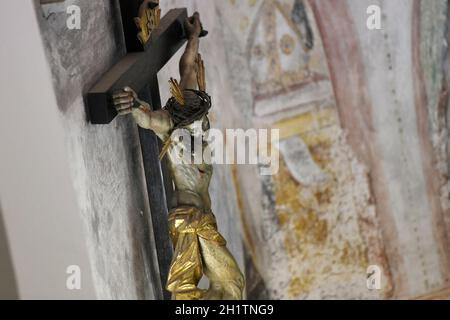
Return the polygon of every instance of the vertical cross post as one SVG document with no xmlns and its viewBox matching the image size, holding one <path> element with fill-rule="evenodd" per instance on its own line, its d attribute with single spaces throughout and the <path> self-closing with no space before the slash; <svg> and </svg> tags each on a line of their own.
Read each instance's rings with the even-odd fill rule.
<svg viewBox="0 0 450 320">
<path fill-rule="evenodd" d="M 186 41 L 184 33 L 183 24 L 187 16 L 187 9 L 172 9 L 162 18 L 159 27 L 153 31 L 148 42 L 142 45 L 137 38 L 138 30 L 136 26 L 133 27 L 133 19 L 139 15 L 137 11 L 143 0 L 120 0 L 122 20 L 125 40 L 128 52 L 117 64 L 113 66 L 87 94 L 87 111 L 92 124 L 108 124 L 118 115 L 112 104 L 112 94 L 117 90 L 128 86 L 138 93 L 140 98 L 150 103 L 154 110 L 161 108 L 161 104 L 157 73 L 181 47 Z M 159 154 L 161 147 L 161 143 L 152 131 L 139 128 L 139 133 L 147 191 L 151 213 L 151 218 L 156 249 L 159 278 L 153 274 L 156 299 L 170 299 L 170 293 L 164 290 L 172 257 L 172 248 L 169 236 L 168 221 L 168 201 L 171 197 L 172 185 L 165 162 L 159 162 Z"/>
</svg>

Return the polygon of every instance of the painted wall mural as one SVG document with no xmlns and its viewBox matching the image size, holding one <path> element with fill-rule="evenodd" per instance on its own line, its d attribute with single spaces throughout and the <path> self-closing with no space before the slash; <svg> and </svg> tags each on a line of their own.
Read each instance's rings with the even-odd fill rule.
<svg viewBox="0 0 450 320">
<path fill-rule="evenodd" d="M 443 82 L 447 47 L 435 38 L 445 39 L 448 22 L 448 2 L 438 1 L 431 5 L 422 1 L 375 1 L 383 10 L 383 30 L 371 33 L 366 26 L 366 8 L 374 1 L 274 0 L 255 1 L 228 1 L 219 6 L 219 15 L 223 15 L 225 35 L 240 46 L 226 52 L 232 78 L 239 65 L 239 76 L 250 79 L 252 86 L 245 91 L 236 89 L 234 97 L 238 108 L 251 110 L 241 125 L 279 128 L 281 133 L 280 151 L 281 155 L 280 172 L 269 178 L 247 173 L 248 169 L 236 168 L 235 182 L 241 195 L 240 203 L 244 234 L 251 257 L 252 281 L 260 283 L 249 288 L 249 296 L 261 297 L 261 288 L 266 287 L 263 296 L 273 298 L 363 298 L 412 297 L 440 290 L 448 286 L 448 223 L 448 189 L 446 143 L 437 137 L 447 137 L 445 112 L 448 102 L 448 89 Z M 380 266 L 383 276 L 381 291 L 369 291 L 366 286 L 366 268 L 371 265 Z M 262 190 L 253 192 L 246 180 L 259 181 Z"/>
<path fill-rule="evenodd" d="M 308 2 L 300 1 L 276 1 L 266 0 L 246 4 L 229 2 L 236 12 L 247 14 L 249 32 L 243 42 L 252 80 L 252 90 L 253 110 L 251 122 L 281 130 L 280 152 L 282 156 L 279 173 L 273 177 L 261 179 L 262 191 L 262 211 L 251 213 L 252 220 L 246 228 L 251 229 L 251 242 L 268 249 L 256 253 L 256 267 L 260 272 L 270 298 L 296 299 L 301 298 L 384 297 L 390 294 L 392 286 L 378 227 L 375 208 L 372 199 L 367 169 L 353 154 L 341 127 L 320 32 L 317 27 L 314 15 Z M 366 290 L 366 268 L 372 264 L 378 265 L 386 270 L 382 290 L 375 292 Z M 241 28 L 237 33 L 243 35 Z"/>
</svg>

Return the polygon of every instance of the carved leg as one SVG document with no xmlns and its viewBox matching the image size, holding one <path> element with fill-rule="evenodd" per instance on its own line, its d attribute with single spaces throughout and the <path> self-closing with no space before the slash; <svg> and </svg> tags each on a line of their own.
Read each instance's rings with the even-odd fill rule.
<svg viewBox="0 0 450 320">
<path fill-rule="evenodd" d="M 242 293 L 245 283 L 244 278 L 235 260 L 226 247 L 226 241 L 217 230 L 216 221 L 212 213 L 202 214 L 198 209 L 182 207 L 174 210 L 169 217 L 169 222 L 171 237 L 175 247 L 173 260 L 169 272 L 167 288 L 173 295 L 174 299 L 206 299 L 233 299 L 238 300 L 242 299 Z M 197 286 L 204 273 L 210 281 L 210 287 L 207 291 L 199 289 Z"/>
<path fill-rule="evenodd" d="M 172 292 L 172 296 L 174 300 L 197 300 L 203 298 L 204 290 L 199 289 L 197 286 L 203 274 L 200 250 L 196 233 L 182 233 L 177 235 L 173 261 L 169 273 L 167 289 Z"/>
<path fill-rule="evenodd" d="M 244 278 L 234 258 L 229 251 L 226 246 L 219 245 L 205 239 L 199 238 L 201 253 L 203 261 L 203 271 L 210 281 L 210 286 L 205 294 L 203 299 L 208 300 L 222 299 L 225 300 L 241 300 L 245 282 Z"/>
</svg>

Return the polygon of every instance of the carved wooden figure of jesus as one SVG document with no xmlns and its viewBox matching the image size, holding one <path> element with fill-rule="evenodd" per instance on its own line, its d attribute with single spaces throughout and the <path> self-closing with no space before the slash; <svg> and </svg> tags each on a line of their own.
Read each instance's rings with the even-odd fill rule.
<svg viewBox="0 0 450 320">
<path fill-rule="evenodd" d="M 169 216 L 169 229 L 174 248 L 174 254 L 170 268 L 166 287 L 174 299 L 241 299 L 245 281 L 236 261 L 226 247 L 226 241 L 218 231 L 215 218 L 211 210 L 211 202 L 208 190 L 212 173 L 212 165 L 202 162 L 198 164 L 173 158 L 179 156 L 176 152 L 168 152 L 170 169 L 175 188 Z M 164 143 L 162 157 L 169 148 L 178 147 L 179 151 L 192 150 L 190 146 L 182 146 L 189 141 L 171 139 L 172 133 L 177 129 L 187 130 L 192 138 L 202 137 L 209 128 L 208 112 L 211 106 L 211 99 L 206 92 L 204 64 L 199 53 L 199 37 L 203 32 L 199 14 L 195 13 L 192 17 L 188 18 L 185 23 L 185 28 L 188 39 L 187 47 L 180 61 L 180 83 L 171 79 L 171 97 L 163 109 L 153 112 L 147 102 L 140 100 L 132 89 L 126 88 L 114 94 L 114 105 L 120 116 L 131 113 L 140 127 L 153 130 Z M 198 283 L 204 274 L 209 280 L 209 289 L 203 290 L 198 288 Z M 207 144 L 203 142 L 202 147 L 206 148 Z"/>
</svg>

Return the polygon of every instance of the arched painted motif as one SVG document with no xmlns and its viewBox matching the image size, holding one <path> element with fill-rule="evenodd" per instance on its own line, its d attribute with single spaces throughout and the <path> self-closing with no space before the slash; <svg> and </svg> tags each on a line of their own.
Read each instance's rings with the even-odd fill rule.
<svg viewBox="0 0 450 320">
<path fill-rule="evenodd" d="M 327 68 L 320 39 L 316 41 L 319 36 L 315 31 L 313 16 L 309 13 L 306 4 L 301 0 L 290 1 L 264 0 L 261 5 L 251 25 L 247 45 L 247 55 L 253 79 L 254 115 L 258 117 L 269 117 L 273 114 L 291 110 L 290 117 L 293 109 L 301 111 L 299 107 L 329 98 L 332 94 L 329 84 Z"/>
</svg>

